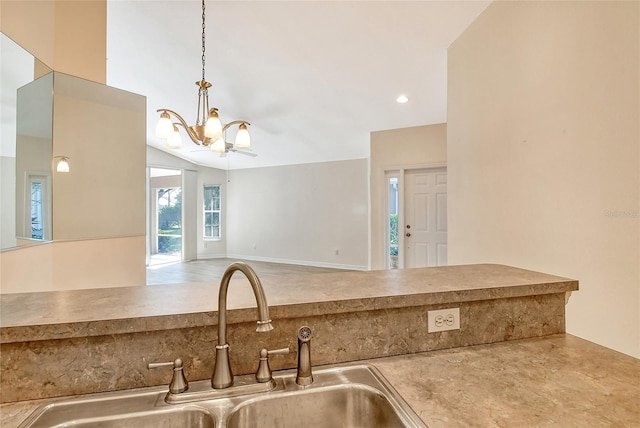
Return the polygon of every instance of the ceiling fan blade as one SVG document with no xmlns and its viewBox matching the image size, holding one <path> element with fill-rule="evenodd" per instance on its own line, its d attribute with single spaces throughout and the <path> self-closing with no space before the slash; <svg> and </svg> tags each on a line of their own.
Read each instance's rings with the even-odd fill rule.
<svg viewBox="0 0 640 428">
<path fill-rule="evenodd" d="M 252 157 L 257 157 L 258 155 L 256 153 L 243 151 L 237 150 L 233 150 L 233 152 L 241 154 Z"/>
</svg>

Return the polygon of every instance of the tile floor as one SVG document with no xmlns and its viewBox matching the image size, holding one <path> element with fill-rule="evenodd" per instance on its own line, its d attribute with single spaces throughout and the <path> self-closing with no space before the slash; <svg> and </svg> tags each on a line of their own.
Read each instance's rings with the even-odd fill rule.
<svg viewBox="0 0 640 428">
<path fill-rule="evenodd" d="M 218 281 L 222 276 L 225 270 L 229 265 L 238 260 L 234 259 L 221 258 L 215 259 L 196 260 L 187 262 L 178 262 L 172 263 L 154 264 L 147 267 L 147 285 L 152 285 L 186 283 Z M 254 269 L 258 276 L 271 275 L 296 275 L 308 273 L 337 272 L 342 271 L 338 269 L 307 266 L 286 264 L 255 261 L 245 261 Z"/>
</svg>

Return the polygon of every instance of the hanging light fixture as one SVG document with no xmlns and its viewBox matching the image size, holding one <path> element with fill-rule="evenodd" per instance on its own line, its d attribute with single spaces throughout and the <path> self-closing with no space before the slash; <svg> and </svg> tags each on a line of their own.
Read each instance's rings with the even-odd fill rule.
<svg viewBox="0 0 640 428">
<path fill-rule="evenodd" d="M 247 127 L 250 123 L 243 120 L 235 120 L 223 125 L 219 117 L 217 107 L 209 108 L 208 89 L 213 85 L 205 80 L 205 0 L 202 0 L 202 80 L 195 82 L 198 87 L 198 105 L 196 121 L 195 125 L 189 126 L 179 114 L 169 109 L 161 108 L 156 111 L 161 113 L 156 128 L 156 136 L 164 140 L 168 148 L 175 149 L 182 149 L 182 140 L 177 126 L 182 126 L 195 144 L 210 147 L 212 151 L 223 153 L 235 148 L 250 148 L 250 137 Z M 227 143 L 225 137 L 226 129 L 239 124 L 235 144 Z M 179 122 L 172 122 L 172 116 Z"/>
</svg>

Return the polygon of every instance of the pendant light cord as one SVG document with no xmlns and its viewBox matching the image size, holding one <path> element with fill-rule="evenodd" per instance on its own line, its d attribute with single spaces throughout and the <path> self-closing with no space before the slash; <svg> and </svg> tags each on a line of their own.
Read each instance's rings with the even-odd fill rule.
<svg viewBox="0 0 640 428">
<path fill-rule="evenodd" d="M 205 0 L 203 0 L 202 3 L 202 81 L 205 81 Z"/>
</svg>

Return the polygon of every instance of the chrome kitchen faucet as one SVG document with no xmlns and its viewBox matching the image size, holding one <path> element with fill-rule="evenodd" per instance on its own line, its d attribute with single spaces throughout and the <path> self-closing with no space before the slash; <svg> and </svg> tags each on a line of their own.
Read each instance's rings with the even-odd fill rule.
<svg viewBox="0 0 640 428">
<path fill-rule="evenodd" d="M 242 272 L 248 279 L 252 287 L 257 303 L 259 316 L 257 332 L 267 332 L 273 330 L 269 314 L 269 310 L 263 288 L 258 277 L 252 268 L 244 262 L 235 262 L 226 269 L 220 283 L 218 302 L 218 344 L 216 347 L 215 366 L 212 377 L 212 386 L 216 389 L 221 389 L 230 387 L 233 383 L 233 374 L 230 366 L 229 357 L 229 346 L 227 342 L 226 330 L 227 292 L 230 280 L 233 274 L 237 271 Z"/>
</svg>

